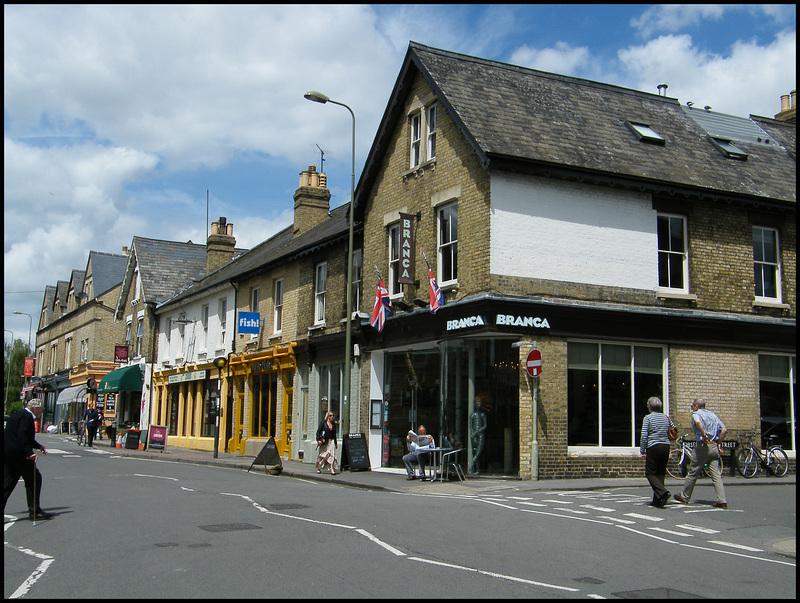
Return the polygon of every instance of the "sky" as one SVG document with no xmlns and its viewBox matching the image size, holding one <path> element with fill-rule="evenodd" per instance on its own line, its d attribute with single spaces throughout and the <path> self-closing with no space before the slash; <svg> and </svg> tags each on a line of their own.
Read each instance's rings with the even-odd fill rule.
<svg viewBox="0 0 800 603">
<path fill-rule="evenodd" d="M 446 50 L 658 94 L 658 84 L 668 83 L 667 96 L 737 116 L 773 116 L 781 110 L 780 97 L 796 88 L 796 10 L 794 5 L 457 5 L 26 5 L 4 4 L 4 328 L 27 344 L 30 323 L 33 346 L 46 285 L 69 280 L 72 270 L 85 270 L 89 251 L 120 253 L 136 236 L 204 244 L 210 223 L 223 215 L 233 226 L 238 248 L 251 248 L 291 224 L 299 173 L 324 158 L 332 209 L 350 201 L 352 119 L 345 107 L 309 102 L 302 95 L 314 89 L 351 108 L 356 116 L 356 183 L 411 41 Z"/>
</svg>

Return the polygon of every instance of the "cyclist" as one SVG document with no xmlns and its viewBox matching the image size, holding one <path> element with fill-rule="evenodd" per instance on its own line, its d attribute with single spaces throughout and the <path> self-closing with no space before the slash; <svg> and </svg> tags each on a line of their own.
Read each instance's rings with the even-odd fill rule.
<svg viewBox="0 0 800 603">
<path fill-rule="evenodd" d="M 717 495 L 717 501 L 712 504 L 716 508 L 727 509 L 726 497 L 721 475 L 720 462 L 721 443 L 727 433 L 727 429 L 717 415 L 705 408 L 705 400 L 697 397 L 692 404 L 692 427 L 697 441 L 692 459 L 691 467 L 685 481 L 683 491 L 679 494 L 674 495 L 675 500 L 683 504 L 688 504 L 692 494 L 696 481 L 703 471 L 704 465 L 708 464 L 709 473 Z"/>
</svg>

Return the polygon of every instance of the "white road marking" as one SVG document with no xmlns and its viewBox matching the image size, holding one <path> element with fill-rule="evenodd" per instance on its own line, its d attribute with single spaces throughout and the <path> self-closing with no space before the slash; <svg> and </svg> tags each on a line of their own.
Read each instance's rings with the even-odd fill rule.
<svg viewBox="0 0 800 603">
<path fill-rule="evenodd" d="M 616 510 L 615 509 L 597 506 L 593 505 L 587 505 L 581 505 L 582 508 L 585 508 L 594 510 L 602 512 L 613 512 Z"/>
<path fill-rule="evenodd" d="M 726 541 L 721 541 L 709 540 L 708 542 L 712 544 L 716 544 L 749 551 L 754 552 L 764 552 L 763 549 L 760 549 L 738 544 L 725 542 Z"/>
<path fill-rule="evenodd" d="M 688 534 L 671 530 L 665 528 L 657 527 L 649 527 L 648 529 L 665 533 L 678 536 L 687 537 L 694 537 L 694 534 Z"/>
<path fill-rule="evenodd" d="M 651 516 L 635 513 L 626 513 L 625 516 L 654 522 L 659 522 L 664 520 L 664 518 Z"/>
<path fill-rule="evenodd" d="M 420 562 L 463 571 L 473 572 L 484 575 L 520 583 L 567 591 L 572 592 L 579 592 L 579 589 L 552 584 L 540 582 L 522 578 L 481 570 L 474 568 L 424 559 L 417 557 L 410 557 L 407 559 Z"/>
<path fill-rule="evenodd" d="M 630 520 L 628 520 L 616 517 L 608 516 L 599 516 L 599 518 L 603 519 L 607 519 L 616 522 L 626 524 L 633 525 L 637 522 Z"/>
<path fill-rule="evenodd" d="M 679 524 L 675 527 L 682 529 L 708 534 L 716 534 L 720 531 L 708 528 L 704 528 L 699 526 L 695 526 L 688 524 Z"/>
<path fill-rule="evenodd" d="M 40 553 L 21 547 L 10 546 L 7 542 L 4 542 L 5 546 L 9 546 L 26 555 L 43 560 L 37 567 L 9 597 L 11 599 L 23 597 L 28 593 L 31 588 L 44 574 L 55 559 L 51 556 Z"/>
</svg>

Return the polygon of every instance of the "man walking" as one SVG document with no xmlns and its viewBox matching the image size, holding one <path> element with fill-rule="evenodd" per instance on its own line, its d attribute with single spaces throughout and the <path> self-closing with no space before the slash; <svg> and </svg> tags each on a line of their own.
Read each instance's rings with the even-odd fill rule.
<svg viewBox="0 0 800 603">
<path fill-rule="evenodd" d="M 674 495 L 675 500 L 684 504 L 688 504 L 696 482 L 703 470 L 704 465 L 708 464 L 712 482 L 716 492 L 717 500 L 712 506 L 717 508 L 728 509 L 721 473 L 720 457 L 722 442 L 728 430 L 717 415 L 705 408 L 705 400 L 697 397 L 692 404 L 692 426 L 696 439 L 696 443 L 690 469 L 685 481 L 683 491 L 679 494 Z"/>
<path fill-rule="evenodd" d="M 29 516 L 30 521 L 38 519 L 50 519 L 52 515 L 43 511 L 40 506 L 40 497 L 42 481 L 41 474 L 34 464 L 37 456 L 33 449 L 39 449 L 45 455 L 47 450 L 35 440 L 35 430 L 34 421 L 40 418 L 43 412 L 43 404 L 40 399 L 34 398 L 28 402 L 27 407 L 12 414 L 6 425 L 4 433 L 4 508 L 20 477 L 24 478 Z"/>
</svg>

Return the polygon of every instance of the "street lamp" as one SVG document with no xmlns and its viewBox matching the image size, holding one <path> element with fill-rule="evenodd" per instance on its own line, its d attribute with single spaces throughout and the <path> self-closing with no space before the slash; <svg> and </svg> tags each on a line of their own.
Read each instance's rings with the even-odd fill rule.
<svg viewBox="0 0 800 603">
<path fill-rule="evenodd" d="M 32 319 L 32 316 L 29 314 L 23 312 L 15 311 L 12 313 L 19 315 L 25 315 L 29 317 L 29 327 L 28 348 L 30 354 L 31 349 L 30 345 L 31 341 Z"/>
<path fill-rule="evenodd" d="M 218 369 L 218 388 L 215 412 L 215 421 L 214 444 L 213 458 L 218 458 L 219 438 L 219 430 L 221 393 L 221 371 L 228 364 L 227 356 L 216 357 L 213 363 Z"/>
<path fill-rule="evenodd" d="M 4 406 L 4 414 L 6 413 L 7 407 L 7 401 L 8 391 L 10 384 L 11 360 L 12 354 L 9 354 L 9 361 L 7 373 L 7 379 L 5 395 Z M 11 348 L 13 351 L 14 337 L 14 333 L 10 330 L 4 329 L 4 332 L 11 333 Z"/>
<path fill-rule="evenodd" d="M 349 432 L 349 418 L 350 410 L 348 405 L 350 389 L 351 373 L 351 359 L 352 349 L 351 338 L 352 304 L 353 258 L 354 206 L 355 145 L 355 132 L 356 122 L 354 113 L 350 107 L 345 104 L 332 100 L 327 96 L 319 92 L 310 91 L 303 95 L 306 99 L 323 104 L 329 102 L 344 107 L 350 112 L 352 119 L 351 196 L 349 215 L 348 273 L 347 286 L 347 297 L 345 370 L 343 388 L 343 402 L 341 414 L 342 420 L 341 424 L 343 437 Z"/>
</svg>

